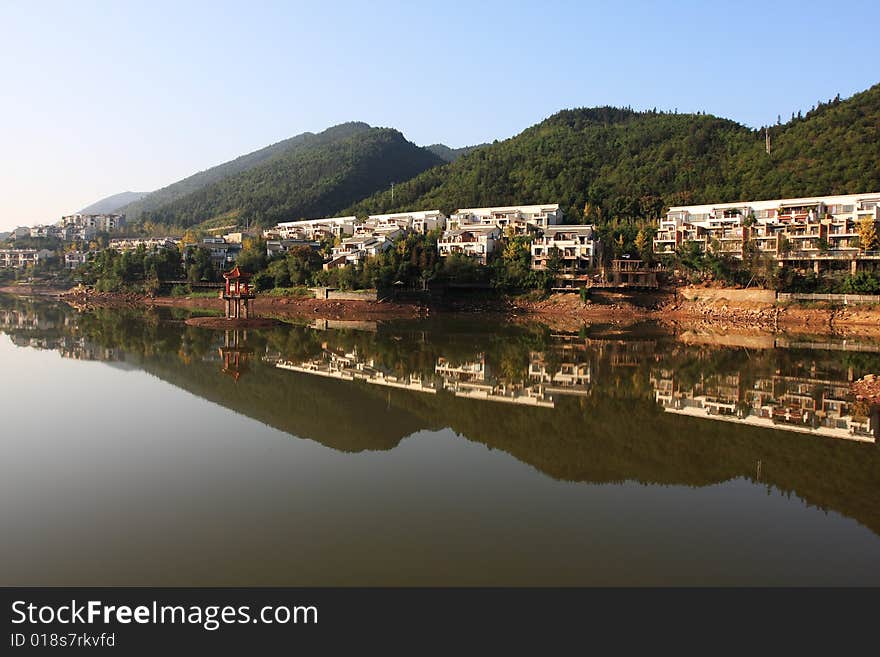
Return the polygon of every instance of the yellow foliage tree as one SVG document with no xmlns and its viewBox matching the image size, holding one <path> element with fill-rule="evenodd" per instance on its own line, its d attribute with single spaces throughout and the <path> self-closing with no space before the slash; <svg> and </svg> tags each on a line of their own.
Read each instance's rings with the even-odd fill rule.
<svg viewBox="0 0 880 657">
<path fill-rule="evenodd" d="M 875 223 L 872 219 L 866 217 L 859 222 L 857 231 L 861 248 L 866 251 L 875 249 L 878 244 L 878 236 Z"/>
<path fill-rule="evenodd" d="M 648 239 L 645 233 L 644 229 L 640 229 L 634 241 L 634 244 L 640 255 L 646 253 L 648 245 Z"/>
</svg>

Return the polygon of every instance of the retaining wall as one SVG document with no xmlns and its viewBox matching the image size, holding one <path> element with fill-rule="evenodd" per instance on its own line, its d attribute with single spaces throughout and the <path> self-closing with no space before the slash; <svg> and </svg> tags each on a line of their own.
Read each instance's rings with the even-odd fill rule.
<svg viewBox="0 0 880 657">
<path fill-rule="evenodd" d="M 755 303 L 773 304 L 776 300 L 776 294 L 775 290 L 755 289 L 695 288 L 682 288 L 677 291 L 686 299 L 690 301 L 709 302 L 721 301 Z"/>
</svg>

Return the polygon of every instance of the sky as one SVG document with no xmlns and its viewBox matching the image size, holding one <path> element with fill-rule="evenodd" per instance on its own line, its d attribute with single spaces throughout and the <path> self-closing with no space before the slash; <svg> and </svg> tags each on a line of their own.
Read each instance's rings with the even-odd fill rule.
<svg viewBox="0 0 880 657">
<path fill-rule="evenodd" d="M 455 147 L 508 138 L 563 108 L 603 105 L 709 112 L 758 128 L 840 94 L 844 98 L 880 82 L 875 46 L 880 4 L 872 1 L 722 2 L 457 1 L 431 2 L 178 2 L 0 0 L 0 229 L 55 221 L 105 196 L 124 191 L 150 191 L 217 164 L 294 135 L 353 120 L 399 129 L 419 146 L 439 142 Z"/>
</svg>

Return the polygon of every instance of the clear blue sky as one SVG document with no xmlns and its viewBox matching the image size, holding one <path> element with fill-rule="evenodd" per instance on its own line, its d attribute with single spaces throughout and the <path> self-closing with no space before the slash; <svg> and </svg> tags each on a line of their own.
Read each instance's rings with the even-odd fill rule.
<svg viewBox="0 0 880 657">
<path fill-rule="evenodd" d="M 304 131 L 318 131 L 348 119 L 397 128 L 420 145 L 439 142 L 457 146 L 509 137 L 562 108 L 610 104 L 710 112 L 757 128 L 839 94 L 845 98 L 880 81 L 876 44 L 880 7 L 878 2 L 604 2 L 320 2 L 41 2 L 37 0 L 0 0 L 0 204 L 0 228 L 50 221 L 114 192 L 151 190 L 244 153 Z"/>
</svg>

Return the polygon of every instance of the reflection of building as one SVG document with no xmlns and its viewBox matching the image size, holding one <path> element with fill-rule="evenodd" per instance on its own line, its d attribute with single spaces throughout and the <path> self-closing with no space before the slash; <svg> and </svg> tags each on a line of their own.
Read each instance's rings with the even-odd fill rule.
<svg viewBox="0 0 880 657">
<path fill-rule="evenodd" d="M 439 357 L 435 366 L 435 373 L 448 380 L 471 382 L 485 382 L 487 379 L 487 369 L 485 355 L 479 354 L 476 359 L 459 363 L 452 362 L 443 357 Z"/>
<path fill-rule="evenodd" d="M 530 382 L 543 385 L 546 392 L 553 394 L 586 395 L 590 393 L 591 379 L 591 365 L 588 360 L 573 362 L 561 362 L 551 361 L 546 352 L 531 352 L 530 356 L 529 375 Z"/>
<path fill-rule="evenodd" d="M 47 330 L 56 328 L 57 324 L 54 320 L 50 319 L 35 311 L 15 309 L 0 309 L 0 328 L 9 329 Z"/>
<path fill-rule="evenodd" d="M 297 363 L 283 359 L 277 359 L 276 367 L 297 372 L 350 381 L 356 380 L 378 385 L 429 393 L 437 393 L 430 379 L 425 380 L 417 373 L 398 375 L 379 367 L 370 359 L 365 359 L 359 356 L 356 351 L 346 352 L 329 349 L 325 347 L 320 356 L 303 362 Z"/>
<path fill-rule="evenodd" d="M 86 361 L 99 361 L 106 362 L 122 360 L 121 354 L 117 349 L 102 346 L 82 337 L 64 337 L 59 340 L 57 348 L 63 358 Z"/>
<path fill-rule="evenodd" d="M 673 370 L 659 369 L 653 372 L 651 378 L 657 401 L 667 412 L 742 423 L 748 425 L 808 433 L 829 437 L 876 443 L 880 425 L 876 411 L 858 404 L 849 389 L 848 382 L 813 378 L 776 375 L 755 379 L 751 387 L 744 386 L 738 373 L 702 377 L 696 383 L 682 384 Z"/>
</svg>

